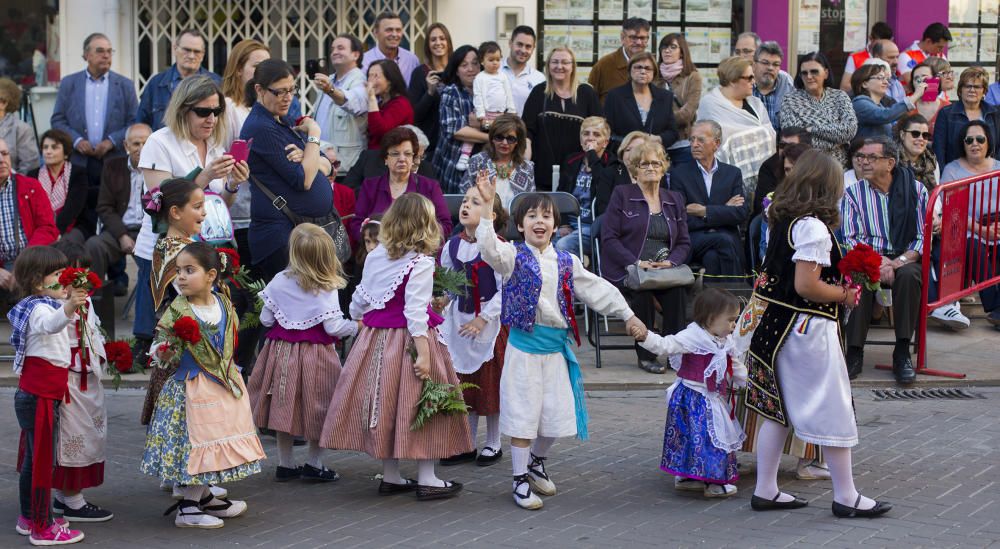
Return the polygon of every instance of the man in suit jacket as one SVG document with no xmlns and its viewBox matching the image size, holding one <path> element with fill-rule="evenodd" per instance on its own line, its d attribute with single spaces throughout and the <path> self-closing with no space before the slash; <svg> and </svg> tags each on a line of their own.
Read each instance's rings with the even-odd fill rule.
<svg viewBox="0 0 1000 549">
<path fill-rule="evenodd" d="M 109 39 L 103 34 L 93 33 L 84 40 L 83 57 L 88 64 L 85 70 L 68 75 L 60 84 L 56 102 L 50 122 L 52 127 L 66 132 L 72 137 L 74 150 L 71 159 L 72 165 L 86 168 L 90 189 L 88 195 L 88 209 L 92 212 L 96 205 L 104 159 L 114 151 L 122 152 L 126 129 L 133 123 L 138 102 L 134 85 L 131 80 L 110 70 L 113 52 Z"/>
<path fill-rule="evenodd" d="M 628 62 L 631 57 L 643 51 L 648 51 L 648 45 L 651 27 L 649 22 L 642 18 L 634 17 L 624 21 L 621 35 L 622 47 L 601 57 L 593 67 L 588 77 L 588 83 L 596 90 L 602 106 L 609 91 L 623 85 L 629 81 L 628 68 Z"/>
<path fill-rule="evenodd" d="M 690 138 L 692 145 L 692 155 L 697 162 L 682 165 L 671 170 L 671 188 L 685 196 L 688 228 L 692 250 L 692 263 L 700 263 L 709 275 L 744 275 L 739 227 L 746 224 L 750 212 L 745 200 L 742 173 L 734 166 L 718 162 L 714 156 L 721 143 L 722 130 L 718 123 L 708 120 L 699 120 L 693 125 Z"/>
<path fill-rule="evenodd" d="M 137 236 L 141 226 L 144 212 L 141 198 L 145 191 L 142 171 L 138 166 L 141 150 L 152 131 L 148 124 L 136 123 L 128 128 L 125 137 L 125 147 L 127 154 L 113 157 L 105 163 L 97 208 L 97 212 L 103 224 L 103 230 L 86 241 L 85 248 L 91 260 L 91 269 L 103 278 L 110 266 L 133 253 Z"/>
<path fill-rule="evenodd" d="M 155 131 L 164 126 L 163 117 L 173 92 L 182 79 L 195 75 L 203 75 L 208 76 L 221 86 L 221 77 L 201 66 L 207 47 L 207 41 L 200 31 L 193 29 L 182 31 L 174 43 L 174 54 L 176 61 L 171 67 L 151 77 L 143 91 L 134 121 L 147 124 Z"/>
</svg>

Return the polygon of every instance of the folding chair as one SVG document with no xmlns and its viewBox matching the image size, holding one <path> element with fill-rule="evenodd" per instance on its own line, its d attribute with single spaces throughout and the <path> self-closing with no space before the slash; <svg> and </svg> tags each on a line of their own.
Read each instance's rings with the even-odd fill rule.
<svg viewBox="0 0 1000 549">
<path fill-rule="evenodd" d="M 593 310 L 593 322 L 589 324 L 587 334 L 588 340 L 595 350 L 595 364 L 597 368 L 602 368 L 601 350 L 630 350 L 634 348 L 634 340 L 628 336 L 629 343 L 602 343 L 602 337 L 627 335 L 623 333 L 610 333 L 608 318 Z M 597 275 L 602 276 L 600 256 L 600 229 L 602 217 L 598 217 L 591 223 L 591 236 L 592 264 Z"/>
</svg>

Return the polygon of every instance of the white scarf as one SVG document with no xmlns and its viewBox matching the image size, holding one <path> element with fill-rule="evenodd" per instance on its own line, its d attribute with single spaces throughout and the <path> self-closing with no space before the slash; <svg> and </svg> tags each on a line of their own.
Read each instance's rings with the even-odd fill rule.
<svg viewBox="0 0 1000 549">
<path fill-rule="evenodd" d="M 71 162 L 65 162 L 60 174 L 56 176 L 54 182 L 47 166 L 43 166 L 39 171 L 39 175 L 38 179 L 49 198 L 53 212 L 58 212 L 65 204 L 72 167 Z"/>
<path fill-rule="evenodd" d="M 716 384 L 721 384 L 725 377 L 727 369 L 727 355 L 735 355 L 735 347 L 732 335 L 727 336 L 722 342 L 696 323 L 692 322 L 683 330 L 679 332 L 674 336 L 690 354 L 705 355 L 712 355 L 712 358 L 704 373 L 704 379 L 714 377 Z M 683 354 L 670 356 L 670 366 L 675 370 L 680 371 Z"/>
</svg>

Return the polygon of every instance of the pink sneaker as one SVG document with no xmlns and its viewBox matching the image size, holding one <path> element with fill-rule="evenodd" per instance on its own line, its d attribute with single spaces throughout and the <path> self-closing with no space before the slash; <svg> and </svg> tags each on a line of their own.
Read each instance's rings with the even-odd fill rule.
<svg viewBox="0 0 1000 549">
<path fill-rule="evenodd" d="M 17 533 L 24 536 L 29 536 L 31 529 L 31 521 L 22 515 L 18 517 L 15 529 Z M 68 528 L 69 523 L 64 517 L 54 517 L 53 523 L 63 528 Z"/>
<path fill-rule="evenodd" d="M 50 528 L 42 532 L 32 533 L 29 538 L 30 545 L 43 546 L 63 545 L 75 543 L 84 540 L 84 533 L 80 531 L 62 527 L 57 524 L 53 524 Z"/>
</svg>

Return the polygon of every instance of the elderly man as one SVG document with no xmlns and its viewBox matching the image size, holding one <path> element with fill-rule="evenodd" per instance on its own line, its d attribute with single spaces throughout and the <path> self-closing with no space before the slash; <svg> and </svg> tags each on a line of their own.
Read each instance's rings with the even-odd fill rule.
<svg viewBox="0 0 1000 549">
<path fill-rule="evenodd" d="M 87 204 L 84 215 L 92 228 L 96 223 L 95 211 L 99 192 L 104 161 L 110 153 L 123 151 L 125 131 L 134 120 L 138 103 L 134 85 L 131 80 L 111 70 L 113 50 L 109 39 L 103 34 L 93 33 L 83 41 L 83 57 L 87 64 L 87 68 L 64 78 L 60 84 L 56 102 L 51 119 L 51 126 L 69 134 L 73 140 L 72 164 L 86 169 L 89 185 Z"/>
<path fill-rule="evenodd" d="M 898 149 L 890 139 L 881 136 L 864 139 L 862 147 L 854 154 L 853 164 L 861 169 L 859 182 L 847 187 L 841 205 L 841 215 L 845 243 L 849 248 L 861 243 L 867 244 L 882 256 L 881 269 L 881 284 L 891 288 L 891 302 L 894 314 L 896 343 L 893 355 L 893 374 L 899 384 L 911 384 L 916 378 L 909 350 L 912 335 L 917 323 L 922 295 L 920 256 L 923 245 L 923 222 L 927 206 L 927 193 L 923 184 L 916 180 L 911 169 L 898 165 Z M 853 379 L 862 372 L 863 354 L 871 317 L 873 292 L 864 289 L 859 305 L 850 315 L 846 329 L 848 374 Z"/>
<path fill-rule="evenodd" d="M 851 81 L 851 75 L 859 68 L 863 65 L 866 60 L 873 56 L 871 49 L 879 40 L 887 40 L 892 41 L 894 38 L 894 32 L 891 26 L 884 22 L 879 21 L 872 26 L 865 49 L 860 51 L 851 53 L 847 59 L 840 85 L 840 89 L 848 93 L 852 93 Z"/>
<path fill-rule="evenodd" d="M 749 210 L 744 194 L 743 177 L 741 171 L 734 166 L 718 162 L 715 155 L 721 143 L 722 129 L 716 121 L 700 120 L 694 123 L 690 135 L 692 154 L 696 162 L 679 165 L 670 171 L 670 189 L 680 192 L 685 198 L 688 229 L 691 240 L 692 255 L 691 262 L 701 264 L 709 275 L 743 275 L 742 247 L 739 230 L 747 222 Z"/>
<path fill-rule="evenodd" d="M 753 95 L 761 100 L 764 104 L 773 127 L 776 131 L 780 130 L 780 124 L 779 113 L 783 99 L 787 93 L 794 89 L 793 83 L 788 79 L 780 78 L 783 52 L 779 44 L 773 41 L 762 42 L 757 49 L 754 59 L 753 69 L 755 78 Z"/>
<path fill-rule="evenodd" d="M 49 245 L 57 240 L 59 233 L 54 221 L 54 216 L 48 196 L 37 180 L 12 172 L 10 148 L 6 141 L 0 138 L 0 300 L 7 302 L 11 300 L 16 292 L 16 282 L 13 275 L 13 264 L 19 253 L 28 246 Z"/>
<path fill-rule="evenodd" d="M 536 46 L 536 37 L 535 32 L 530 26 L 522 25 L 513 29 L 509 45 L 509 53 L 501 65 L 501 71 L 507 78 L 510 84 L 515 106 L 519 116 L 523 114 L 524 105 L 531 90 L 537 85 L 546 81 L 545 75 L 533 67 L 533 61 L 532 57 Z"/>
<path fill-rule="evenodd" d="M 421 64 L 416 55 L 400 46 L 403 36 L 403 22 L 399 15 L 393 12 L 386 11 L 379 14 L 374 21 L 373 34 L 376 45 L 363 54 L 362 71 L 367 76 L 367 69 L 374 61 L 388 59 L 396 62 L 408 86 L 413 70 Z"/>
<path fill-rule="evenodd" d="M 163 116 L 175 88 L 183 79 L 197 74 L 208 76 L 221 86 L 221 76 L 201 67 L 208 46 L 205 37 L 196 29 L 189 29 L 181 32 L 174 44 L 175 63 L 168 69 L 153 76 L 149 81 L 143 91 L 135 121 L 147 124 L 155 131 L 163 127 Z"/>
<path fill-rule="evenodd" d="M 623 85 L 629 81 L 628 62 L 631 57 L 648 49 L 650 34 L 650 22 L 641 18 L 633 17 L 624 21 L 621 36 L 622 47 L 601 57 L 593 67 L 587 80 L 597 93 L 602 105 L 609 91 Z"/>
<path fill-rule="evenodd" d="M 107 273 L 108 266 L 117 262 L 134 251 L 137 236 L 141 226 L 144 212 L 141 198 L 145 191 L 142 170 L 137 167 L 141 151 L 152 130 L 147 124 L 138 123 L 129 127 L 125 135 L 126 155 L 116 157 L 105 163 L 97 210 L 104 227 L 103 231 L 87 240 L 85 247 L 91 262 L 91 269 L 103 278 Z"/>
</svg>

